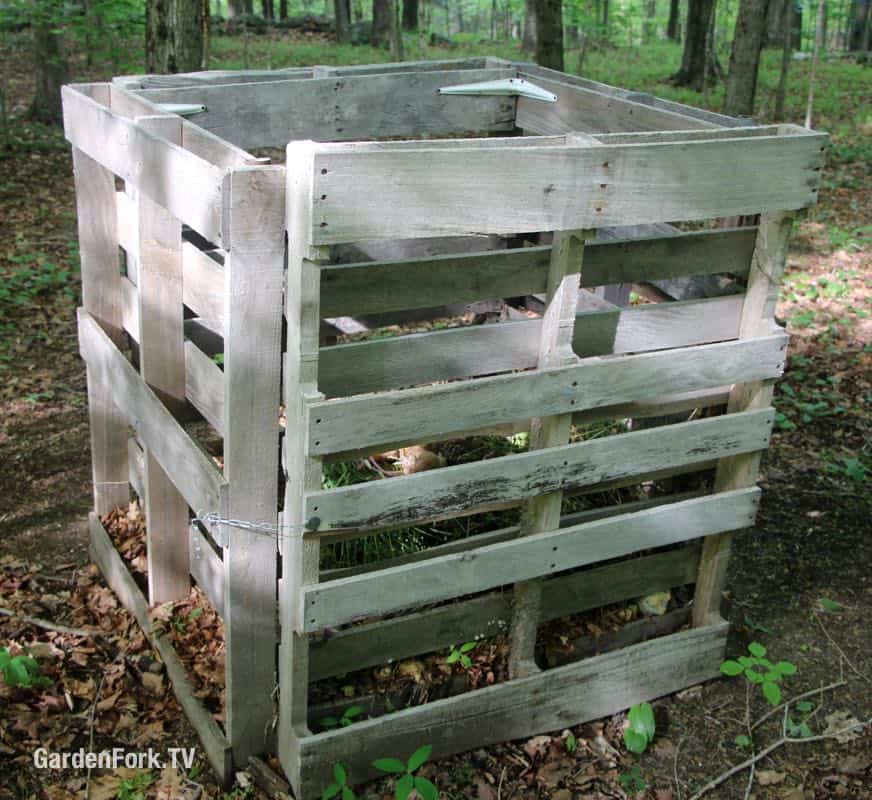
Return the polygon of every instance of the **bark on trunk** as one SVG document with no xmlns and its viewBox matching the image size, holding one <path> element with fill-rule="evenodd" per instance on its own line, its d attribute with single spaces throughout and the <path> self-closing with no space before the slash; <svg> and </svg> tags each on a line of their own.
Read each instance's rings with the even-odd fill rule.
<svg viewBox="0 0 872 800">
<path fill-rule="evenodd" d="M 418 0 L 403 0 L 403 29 L 409 31 L 414 31 L 418 29 L 419 23 L 419 5 Z"/>
<path fill-rule="evenodd" d="M 672 78 L 672 82 L 677 85 L 690 87 L 698 91 L 702 91 L 707 75 L 710 80 L 717 75 L 717 67 L 712 54 L 706 46 L 708 34 L 714 16 L 715 0 L 689 0 L 684 47 L 681 68 Z"/>
<path fill-rule="evenodd" d="M 151 73 L 172 73 L 198 71 L 203 61 L 203 48 L 204 0 L 148 0 L 146 7 L 146 70 Z"/>
<path fill-rule="evenodd" d="M 280 0 L 279 5 L 279 18 L 283 21 L 287 19 L 288 15 L 288 0 Z"/>
<path fill-rule="evenodd" d="M 387 45 L 390 43 L 391 33 L 391 13 L 392 5 L 391 0 L 373 0 L 373 10 L 372 43 L 374 46 Z"/>
<path fill-rule="evenodd" d="M 350 40 L 350 0 L 334 0 L 335 25 L 337 41 L 341 43 L 348 43 Z"/>
<path fill-rule="evenodd" d="M 679 0 L 670 0 L 670 7 L 667 28 L 667 37 L 671 40 L 676 42 L 680 41 L 679 21 L 680 16 L 679 12 L 680 6 Z"/>
<path fill-rule="evenodd" d="M 729 72 L 726 84 L 725 111 L 729 116 L 752 116 L 754 105 L 761 52 L 764 41 L 768 0 L 741 0 L 738 12 L 731 54 Z"/>
<path fill-rule="evenodd" d="M 51 9 L 43 10 L 33 25 L 33 45 L 36 85 L 34 97 L 28 116 L 33 120 L 48 124 L 58 124 L 62 121 L 61 98 L 61 86 L 68 81 L 68 65 L 61 36 L 58 31 Z"/>
<path fill-rule="evenodd" d="M 792 34 L 793 22 L 793 2 L 790 0 L 784 4 L 783 46 L 779 82 L 776 94 L 774 117 L 776 121 L 781 121 L 784 116 L 784 111 L 790 62 L 792 58 L 792 50 L 793 38 Z"/>
<path fill-rule="evenodd" d="M 563 41 L 562 0 L 536 0 L 536 27 L 537 31 L 536 60 L 539 65 L 560 71 L 564 71 Z"/>
<path fill-rule="evenodd" d="M 537 37 L 536 0 L 525 0 L 525 8 L 524 25 L 522 43 L 522 48 L 525 52 L 532 53 L 536 53 Z"/>
<path fill-rule="evenodd" d="M 643 26 L 643 34 L 645 42 L 650 42 L 654 39 L 656 31 L 656 24 L 655 20 L 656 14 L 656 0 L 645 0 L 645 18 Z"/>
</svg>

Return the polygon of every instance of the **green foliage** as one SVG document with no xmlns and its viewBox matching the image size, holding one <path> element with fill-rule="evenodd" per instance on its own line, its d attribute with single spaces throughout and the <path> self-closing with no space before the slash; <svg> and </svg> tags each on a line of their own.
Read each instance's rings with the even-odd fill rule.
<svg viewBox="0 0 872 800">
<path fill-rule="evenodd" d="M 472 666 L 472 661 L 468 653 L 472 651 L 478 644 L 474 640 L 463 644 L 459 647 L 452 646 L 446 661 L 449 664 L 459 663 L 463 668 L 468 669 Z"/>
<path fill-rule="evenodd" d="M 203 608 L 195 608 L 186 614 L 173 615 L 171 619 L 171 624 L 173 628 L 177 633 L 182 634 L 186 632 L 188 628 L 188 623 L 195 621 L 203 612 Z"/>
<path fill-rule="evenodd" d="M 858 457 L 842 455 L 834 462 L 827 465 L 828 471 L 837 475 L 847 478 L 859 488 L 866 482 L 869 476 L 870 470 L 862 456 Z"/>
<path fill-rule="evenodd" d="M 149 772 L 139 772 L 133 776 L 122 780 L 119 784 L 116 796 L 117 800 L 145 800 L 147 794 L 146 790 L 155 782 L 155 777 Z"/>
<path fill-rule="evenodd" d="M 361 715 L 364 711 L 363 707 L 357 705 L 353 705 L 344 710 L 342 715 L 338 718 L 331 716 L 324 717 L 321 721 L 321 727 L 326 730 L 342 727 L 347 727 L 351 725 L 355 722 L 355 718 Z"/>
<path fill-rule="evenodd" d="M 41 688 L 51 684 L 51 680 L 41 674 L 39 664 L 33 657 L 21 654 L 12 656 L 7 647 L 0 647 L 0 671 L 7 686 L 14 688 Z"/>
<path fill-rule="evenodd" d="M 830 613 L 837 613 L 845 609 L 841 604 L 827 597 L 822 597 L 818 601 L 823 611 Z"/>
<path fill-rule="evenodd" d="M 346 768 L 340 763 L 334 763 L 333 770 L 334 780 L 322 793 L 321 800 L 328 800 L 335 797 L 344 800 L 356 800 L 356 795 L 347 783 L 348 775 Z"/>
<path fill-rule="evenodd" d="M 625 745 L 630 752 L 642 754 L 653 740 L 656 728 L 653 710 L 650 704 L 646 702 L 631 707 L 628 713 L 628 725 L 623 732 Z"/>
<path fill-rule="evenodd" d="M 622 773 L 619 777 L 619 781 L 625 792 L 636 794 L 642 792 L 647 788 L 647 784 L 642 775 L 639 765 L 633 765 L 628 772 Z"/>
<path fill-rule="evenodd" d="M 792 676 L 797 672 L 796 667 L 793 663 L 786 661 L 774 663 L 766 658 L 767 652 L 766 648 L 758 642 L 753 642 L 748 645 L 749 656 L 741 656 L 736 660 L 726 660 L 721 665 L 721 672 L 727 676 L 734 677 L 743 675 L 752 684 L 760 686 L 762 694 L 771 705 L 776 706 L 781 702 L 782 696 L 780 684 L 785 676 Z"/>
<path fill-rule="evenodd" d="M 736 745 L 740 747 L 747 748 L 752 746 L 752 741 L 749 736 L 742 734 L 736 737 L 734 741 Z"/>
<path fill-rule="evenodd" d="M 565 738 L 565 745 L 567 753 L 572 754 L 576 752 L 578 745 L 577 739 L 572 732 L 568 732 Z"/>
<path fill-rule="evenodd" d="M 406 763 L 396 758 L 384 758 L 374 761 L 373 766 L 384 773 L 400 775 L 395 785 L 395 800 L 407 800 L 413 789 L 422 800 L 438 800 L 438 790 L 434 784 L 426 778 L 414 774 L 429 759 L 432 752 L 432 745 L 424 745 L 416 750 Z"/>
</svg>

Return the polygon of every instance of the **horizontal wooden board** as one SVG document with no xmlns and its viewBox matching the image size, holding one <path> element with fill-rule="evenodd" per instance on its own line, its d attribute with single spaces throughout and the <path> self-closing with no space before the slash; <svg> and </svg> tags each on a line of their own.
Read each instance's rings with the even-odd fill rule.
<svg viewBox="0 0 872 800">
<path fill-rule="evenodd" d="M 371 616 L 375 616 L 494 588 L 624 556 L 645 549 L 666 546 L 717 533 L 750 527 L 754 523 L 760 490 L 749 488 L 674 503 L 495 544 L 460 553 L 317 584 L 303 589 L 304 631 L 315 631 Z"/>
<path fill-rule="evenodd" d="M 220 436 L 224 437 L 224 376 L 221 368 L 192 341 L 188 340 L 185 343 L 185 391 L 187 399 L 212 426 Z"/>
<path fill-rule="evenodd" d="M 310 644 L 310 682 L 440 649 L 455 644 L 506 633 L 511 617 L 511 594 L 499 591 L 407 615 L 350 627 Z M 626 560 L 615 564 L 576 572 L 543 581 L 542 622 L 694 582 L 700 547 L 694 544 L 686 547 Z"/>
<path fill-rule="evenodd" d="M 608 358 L 585 359 L 575 365 L 397 391 L 329 400 L 313 404 L 309 410 L 309 454 L 319 455 L 403 441 L 418 436 L 423 441 L 430 437 L 538 416 L 575 412 L 644 400 L 658 394 L 715 388 L 741 381 L 772 379 L 782 374 L 789 337 L 784 333 L 774 336 Z"/>
<path fill-rule="evenodd" d="M 321 269 L 322 300 L 321 312 L 324 317 L 350 316 L 426 307 L 441 304 L 530 295 L 544 292 L 551 246 L 535 247 L 401 260 L 328 265 Z M 645 238 L 586 241 L 581 285 L 588 288 L 615 283 L 637 283 L 686 275 L 731 273 L 741 277 L 748 273 L 757 229 L 750 227 L 721 230 L 716 229 Z"/>
<path fill-rule="evenodd" d="M 62 90 L 64 109 L 64 125 L 66 138 L 77 148 L 168 210 L 177 218 L 213 242 L 221 242 L 221 198 L 223 169 L 164 139 L 145 132 L 142 127 L 86 96 L 74 86 L 65 86 Z"/>
<path fill-rule="evenodd" d="M 642 701 L 651 700 L 716 676 L 724 654 L 728 625 L 722 622 L 660 638 L 524 678 L 392 713 L 389 724 L 379 719 L 360 721 L 351 726 L 299 739 L 304 780 L 302 795 L 315 797 L 330 783 L 333 764 L 340 762 L 346 766 L 353 782 L 366 780 L 376 774 L 371 761 L 387 754 L 406 760 L 422 743 L 432 744 L 434 758 L 498 742 L 556 730 L 615 713 Z"/>
<path fill-rule="evenodd" d="M 514 125 L 514 99 L 510 97 L 440 95 L 437 90 L 443 86 L 513 77 L 515 71 L 502 69 L 481 69 L 357 75 L 350 74 L 303 80 L 276 80 L 242 84 L 206 85 L 141 91 L 143 96 L 154 102 L 193 103 L 205 105 L 207 111 L 189 116 L 190 121 L 243 148 L 284 147 L 290 140 L 336 141 L 398 136 L 418 137 L 424 135 L 487 131 L 510 131 Z"/>
<path fill-rule="evenodd" d="M 124 356 L 115 346 L 91 315 L 79 309 L 79 337 L 81 353 L 95 379 L 113 388 L 119 410 L 124 414 L 145 448 L 153 455 L 177 489 L 197 513 L 222 510 L 222 496 L 227 484 L 209 457 L 199 448 Z"/>
<path fill-rule="evenodd" d="M 223 333 L 224 319 L 224 270 L 222 264 L 213 255 L 200 249 L 190 242 L 183 242 L 182 249 L 183 273 L 183 303 L 194 312 L 196 316 L 206 319 L 215 330 Z"/>
<path fill-rule="evenodd" d="M 470 326 L 391 338 L 385 338 L 321 348 L 319 358 L 319 389 L 330 397 L 359 394 L 446 380 L 533 368 L 536 364 L 541 320 L 530 319 L 489 325 Z M 729 340 L 737 337 L 742 301 L 741 295 L 703 300 L 645 305 L 585 313 L 577 317 L 573 347 L 580 357 L 637 352 Z"/>
<path fill-rule="evenodd" d="M 807 136 L 763 136 L 742 138 L 607 145 L 572 144 L 561 147 L 432 148 L 363 150 L 337 145 L 316 152 L 314 174 L 313 243 L 326 244 L 374 238 L 456 235 L 471 233 L 501 234 L 687 220 L 803 208 L 816 203 L 825 136 L 809 132 Z"/>
</svg>

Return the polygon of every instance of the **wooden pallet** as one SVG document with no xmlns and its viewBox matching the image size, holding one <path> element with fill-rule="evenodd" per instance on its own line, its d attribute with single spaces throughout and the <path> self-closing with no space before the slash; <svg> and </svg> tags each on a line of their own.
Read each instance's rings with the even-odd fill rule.
<svg viewBox="0 0 872 800">
<path fill-rule="evenodd" d="M 132 485 L 147 516 L 149 597 L 140 594 L 98 520 L 91 517 L 93 558 L 161 651 L 176 690 L 221 778 L 274 745 L 298 797 L 317 797 L 337 760 L 349 766 L 354 782 L 371 777 L 371 760 L 432 743 L 436 757 L 603 716 L 716 675 L 727 631 L 718 611 L 732 532 L 752 526 L 759 498 L 755 475 L 773 425 L 772 386 L 784 367 L 787 336 L 772 320 L 794 212 L 816 203 L 825 135 L 788 125 L 762 126 L 524 64 L 489 58 L 462 61 L 118 78 L 112 83 L 64 87 L 65 130 L 74 154 L 83 290 L 78 333 L 87 367 L 96 516 L 127 503 Z M 510 681 L 328 732 L 314 733 L 307 695 L 312 681 L 500 633 L 510 635 Z M 534 662 L 537 627 L 547 620 L 695 582 L 691 629 L 676 631 L 687 615 L 633 627 L 616 650 L 543 671 Z M 186 597 L 193 577 L 223 618 L 226 634 L 226 723 L 222 731 L 192 696 L 172 648 L 148 631 L 147 605 Z M 528 452 L 330 490 L 322 487 L 322 466 L 399 447 L 486 433 L 530 432 Z M 321 571 L 320 545 L 379 531 L 509 507 L 521 508 L 520 524 L 366 567 Z M 430 317 L 472 304 L 499 310 L 511 307 L 541 314 L 511 313 L 507 321 L 337 344 L 322 340 L 325 320 L 351 320 L 353 327 Z M 715 468 L 714 492 L 679 493 L 561 517 L 562 497 Z M 439 95 L 438 87 L 521 76 L 559 95 L 554 105 L 510 97 Z M 684 414 L 673 422 L 581 442 L 570 440 L 572 424 Z M 687 276 L 729 276 L 733 294 L 670 302 L 664 288 Z M 224 442 L 222 466 L 205 453 L 187 425 L 193 414 Z M 679 230 L 674 223 L 715 220 L 757 214 L 757 226 Z M 186 119 L 163 111 L 161 103 L 203 104 L 206 110 Z M 286 146 L 285 162 L 273 165 L 247 149 Z M 633 284 L 665 302 L 626 305 Z M 725 406 L 729 413 L 688 419 L 688 411 Z"/>
</svg>

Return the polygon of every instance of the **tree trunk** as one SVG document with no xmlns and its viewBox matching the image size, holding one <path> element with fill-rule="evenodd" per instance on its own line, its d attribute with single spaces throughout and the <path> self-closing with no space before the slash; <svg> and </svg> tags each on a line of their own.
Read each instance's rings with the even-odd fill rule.
<svg viewBox="0 0 872 800">
<path fill-rule="evenodd" d="M 419 26 L 419 7 L 418 0 L 403 0 L 403 29 L 409 31 L 416 31 Z"/>
<path fill-rule="evenodd" d="M 525 11 L 522 44 L 523 51 L 529 53 L 535 53 L 537 45 L 537 28 L 536 5 L 536 0 L 525 0 Z"/>
<path fill-rule="evenodd" d="M 350 0 L 334 0 L 335 25 L 337 41 L 341 43 L 348 43 L 350 39 Z"/>
<path fill-rule="evenodd" d="M 679 15 L 680 4 L 679 0 L 670 0 L 670 5 L 668 22 L 667 27 L 667 36 L 671 41 L 680 42 L 679 22 L 680 14 Z"/>
<path fill-rule="evenodd" d="M 710 79 L 717 75 L 717 66 L 713 63 L 714 57 L 707 47 L 709 31 L 714 18 L 715 0 L 689 0 L 684 47 L 681 68 L 672 78 L 672 82 L 677 85 L 690 87 L 701 92 L 707 77 Z"/>
<path fill-rule="evenodd" d="M 146 7 L 146 70 L 151 73 L 171 73 L 196 71 L 200 69 L 203 59 L 203 45 L 204 0 L 148 0 Z"/>
<path fill-rule="evenodd" d="M 392 4 L 391 0 L 373 0 L 373 9 L 372 42 L 373 46 L 383 46 L 390 44 L 391 32 L 391 14 Z"/>
<path fill-rule="evenodd" d="M 279 5 L 279 16 L 280 20 L 285 21 L 288 17 L 288 0 L 280 0 Z"/>
<path fill-rule="evenodd" d="M 732 116 L 752 116 L 754 105 L 761 52 L 764 41 L 768 0 L 741 0 L 737 17 L 726 87 L 725 112 Z"/>
<path fill-rule="evenodd" d="M 656 24 L 655 20 L 656 14 L 656 0 L 645 0 L 645 19 L 643 25 L 643 36 L 646 43 L 654 40 L 656 32 Z"/>
<path fill-rule="evenodd" d="M 404 53 L 401 24 L 401 17 L 402 11 L 401 4 L 402 0 L 390 0 L 390 11 L 391 15 L 390 24 L 390 53 L 392 60 L 398 62 L 404 60 Z"/>
<path fill-rule="evenodd" d="M 814 94 L 817 68 L 824 39 L 826 8 L 824 0 L 819 0 L 816 27 L 813 55 L 809 78 L 809 88 L 805 120 L 804 124 L 807 129 L 812 127 L 813 116 Z"/>
<path fill-rule="evenodd" d="M 232 19 L 241 15 L 244 11 L 244 0 L 228 0 L 227 7 L 227 15 L 228 19 Z"/>
<path fill-rule="evenodd" d="M 52 3 L 40 8 L 32 25 L 34 62 L 36 83 L 34 98 L 28 113 L 29 119 L 48 124 L 58 124 L 62 120 L 61 97 L 61 86 L 68 81 L 68 65 L 59 26 L 62 9 Z"/>
<path fill-rule="evenodd" d="M 564 70 L 563 40 L 562 0 L 535 0 L 537 38 L 536 49 L 536 61 L 539 65 L 560 71 Z"/>
<path fill-rule="evenodd" d="M 783 46 L 778 88 L 776 94 L 774 116 L 776 122 L 783 120 L 789 69 L 792 56 L 792 47 L 793 37 L 792 33 L 793 23 L 793 0 L 788 0 L 784 5 Z"/>
<path fill-rule="evenodd" d="M 870 8 L 872 8 L 872 0 L 853 0 L 850 13 L 850 27 L 848 33 L 848 49 L 852 51 L 868 50 L 869 44 L 869 29 L 872 24 L 870 20 Z"/>
</svg>

